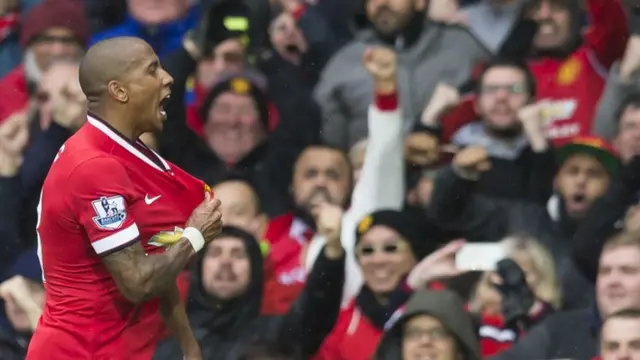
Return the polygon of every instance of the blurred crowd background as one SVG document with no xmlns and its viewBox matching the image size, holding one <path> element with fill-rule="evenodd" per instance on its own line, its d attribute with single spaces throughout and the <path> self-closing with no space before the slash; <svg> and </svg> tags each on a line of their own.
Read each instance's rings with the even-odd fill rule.
<svg viewBox="0 0 640 360">
<path fill-rule="evenodd" d="M 210 185 L 221 202 L 225 228 L 181 277 L 188 315 L 206 360 L 272 359 L 355 360 L 604 359 L 640 359 L 640 1 L 629 0 L 0 0 L 0 293 L 4 306 L 0 319 L 0 359 L 22 359 L 43 308 L 45 295 L 37 255 L 37 208 L 41 185 L 60 146 L 86 121 L 86 101 L 78 82 L 78 64 L 85 50 L 97 41 L 118 36 L 137 36 L 149 42 L 174 80 L 170 99 L 162 105 L 168 116 L 162 133 L 143 135 L 143 141 L 164 157 Z M 454 263 L 457 251 L 472 243 L 500 243 L 508 255 L 490 271 L 463 271 Z M 159 345 L 153 359 L 181 359 L 177 343 L 170 336 Z M 328 244 L 340 243 L 346 253 L 344 264 L 330 256 Z M 108 183 L 108 173 L 95 173 Z"/>
</svg>

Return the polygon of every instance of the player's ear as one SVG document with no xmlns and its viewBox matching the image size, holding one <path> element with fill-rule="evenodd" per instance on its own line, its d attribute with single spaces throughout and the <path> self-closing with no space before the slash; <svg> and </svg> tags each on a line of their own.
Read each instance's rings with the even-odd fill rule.
<svg viewBox="0 0 640 360">
<path fill-rule="evenodd" d="M 115 81 L 110 81 L 108 84 L 108 88 L 109 94 L 111 97 L 117 101 L 124 103 L 128 102 L 129 98 L 128 99 L 128 94 L 126 90 L 119 82 Z"/>
</svg>

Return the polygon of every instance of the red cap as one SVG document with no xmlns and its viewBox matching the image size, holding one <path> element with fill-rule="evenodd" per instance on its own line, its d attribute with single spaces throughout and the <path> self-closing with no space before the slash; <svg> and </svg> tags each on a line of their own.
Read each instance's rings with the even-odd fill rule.
<svg viewBox="0 0 640 360">
<path fill-rule="evenodd" d="M 31 9 L 27 14 L 21 26 L 20 37 L 20 43 L 23 48 L 28 47 L 35 37 L 54 27 L 66 28 L 73 32 L 83 46 L 87 43 L 90 35 L 89 28 L 85 13 L 84 1 L 78 0 L 46 0 Z"/>
</svg>

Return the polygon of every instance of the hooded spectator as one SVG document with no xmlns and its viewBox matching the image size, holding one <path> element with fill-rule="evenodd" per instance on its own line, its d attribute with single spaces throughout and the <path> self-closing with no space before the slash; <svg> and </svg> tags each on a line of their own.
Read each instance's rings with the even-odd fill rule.
<svg viewBox="0 0 640 360">
<path fill-rule="evenodd" d="M 436 358 L 442 360 L 481 360 L 480 348 L 474 326 L 470 315 L 466 313 L 462 302 L 456 294 L 447 290 L 438 291 L 420 291 L 413 295 L 402 312 L 398 314 L 398 318 L 384 335 L 374 356 L 374 360 L 409 360 L 425 358 Z"/>
<path fill-rule="evenodd" d="M 286 316 L 260 317 L 260 305 L 263 294 L 263 258 L 257 240 L 250 234 L 235 227 L 224 227 L 220 235 L 200 253 L 192 269 L 187 305 L 187 312 L 191 326 L 202 350 L 204 359 L 216 359 L 235 360 L 240 359 L 247 345 L 257 338 L 264 338 L 276 343 L 280 348 L 310 356 L 316 352 L 321 342 L 333 326 L 340 306 L 342 284 L 344 279 L 344 257 L 323 256 L 312 271 L 307 287 L 290 312 Z M 173 338 L 159 345 L 153 359 L 174 359 L 180 356 L 180 348 Z"/>
</svg>

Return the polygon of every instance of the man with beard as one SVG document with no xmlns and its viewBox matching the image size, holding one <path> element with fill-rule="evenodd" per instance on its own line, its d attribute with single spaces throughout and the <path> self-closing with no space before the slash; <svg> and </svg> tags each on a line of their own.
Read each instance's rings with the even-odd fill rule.
<svg viewBox="0 0 640 360">
<path fill-rule="evenodd" d="M 304 265 L 306 251 L 316 231 L 315 226 L 315 220 L 312 215 L 314 208 L 324 203 L 328 203 L 343 209 L 348 203 L 352 188 L 351 166 L 347 157 L 343 152 L 337 149 L 325 146 L 309 146 L 299 157 L 295 165 L 291 190 L 294 207 L 293 211 L 275 218 L 269 223 L 265 236 L 270 246 L 269 255 L 266 261 L 268 265 L 268 277 L 265 285 L 269 299 L 270 307 L 274 313 L 284 313 L 289 307 L 305 283 L 307 274 Z"/>
<path fill-rule="evenodd" d="M 327 143 L 347 149 L 367 135 L 367 109 L 374 91 L 372 82 L 365 69 L 358 61 L 368 45 L 381 43 L 385 46 L 393 47 L 399 57 L 399 93 L 408 94 L 401 99 L 402 104 L 404 131 L 408 132 L 423 109 L 425 101 L 430 98 L 438 82 L 445 82 L 456 87 L 463 85 L 470 77 L 475 64 L 488 57 L 487 51 L 463 28 L 433 23 L 427 19 L 427 0 L 369 0 L 365 2 L 367 19 L 373 24 L 372 29 L 365 30 L 351 42 L 335 54 L 324 70 L 317 88 L 315 97 L 323 112 L 323 123 L 322 132 L 323 138 Z M 431 0 L 432 4 L 439 0 Z"/>
<path fill-rule="evenodd" d="M 484 195 L 503 198 L 523 198 L 541 203 L 546 202 L 551 194 L 551 186 L 555 168 L 553 154 L 544 136 L 542 116 L 545 104 L 532 104 L 536 91 L 536 84 L 532 74 L 524 63 L 505 59 L 491 61 L 479 77 L 475 107 L 481 119 L 461 128 L 453 137 L 453 144 L 459 147 L 478 145 L 485 148 L 492 162 L 492 167 L 479 178 L 479 192 Z M 442 111 L 433 107 L 444 107 L 447 103 L 434 97 L 426 111 L 437 113 Z"/>
</svg>

